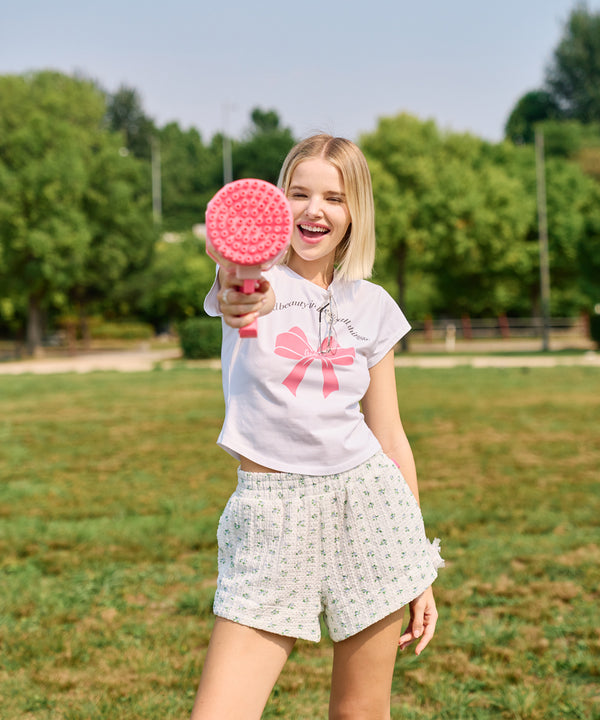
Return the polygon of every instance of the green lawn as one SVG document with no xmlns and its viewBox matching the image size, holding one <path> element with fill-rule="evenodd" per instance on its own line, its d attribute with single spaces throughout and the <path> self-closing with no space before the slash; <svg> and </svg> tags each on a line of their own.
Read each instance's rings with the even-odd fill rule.
<svg viewBox="0 0 600 720">
<path fill-rule="evenodd" d="M 215 445 L 223 410 L 218 371 L 177 369 L 147 373 L 0 377 L 0 718 L 19 719 L 167 720 L 189 716 L 212 622 L 211 605 L 216 579 L 215 523 L 235 481 L 235 462 Z M 392 718 L 415 720 L 600 718 L 600 371 L 593 368 L 484 370 L 465 367 L 447 370 L 399 369 L 398 384 L 402 415 L 417 458 L 423 506 L 430 536 L 441 536 L 447 564 L 436 585 L 441 620 L 435 641 L 419 659 L 406 652 L 397 659 Z M 298 642 L 263 717 L 294 720 L 326 718 L 331 645 L 326 639 L 320 645 Z"/>
</svg>

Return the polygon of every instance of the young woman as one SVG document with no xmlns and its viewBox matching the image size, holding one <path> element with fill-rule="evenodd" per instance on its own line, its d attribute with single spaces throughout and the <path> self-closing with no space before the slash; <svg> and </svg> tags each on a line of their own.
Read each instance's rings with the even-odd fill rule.
<svg viewBox="0 0 600 720">
<path fill-rule="evenodd" d="M 222 269 L 204 305 L 208 313 L 223 318 L 222 360 L 226 415 L 218 443 L 239 460 L 238 485 L 218 523 L 219 577 L 214 606 L 216 619 L 191 720 L 258 720 L 296 639 L 319 640 L 321 615 L 334 645 L 329 718 L 389 719 L 391 683 L 397 649 L 415 642 L 418 655 L 434 635 L 437 616 L 431 585 L 442 562 L 437 548 L 425 538 L 413 457 L 398 411 L 393 348 L 410 327 L 399 307 L 382 288 L 369 282 L 375 251 L 374 213 L 370 174 L 364 157 L 356 145 L 344 139 L 319 134 L 298 144 L 286 157 L 279 182 L 291 205 L 294 221 L 292 244 L 283 262 L 266 272 L 254 295 L 241 294 L 236 278 Z M 239 340 L 238 329 L 260 316 L 258 338 Z M 403 606 L 409 605 L 410 619 L 402 633 Z"/>
</svg>

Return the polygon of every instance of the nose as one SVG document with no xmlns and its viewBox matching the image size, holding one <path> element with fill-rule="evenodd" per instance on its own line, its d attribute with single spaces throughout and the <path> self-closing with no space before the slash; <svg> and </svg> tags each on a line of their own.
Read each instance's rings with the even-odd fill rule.
<svg viewBox="0 0 600 720">
<path fill-rule="evenodd" d="M 307 216 L 313 218 L 320 217 L 322 214 L 322 205 L 319 197 L 314 195 L 310 197 L 308 203 L 305 210 Z"/>
</svg>

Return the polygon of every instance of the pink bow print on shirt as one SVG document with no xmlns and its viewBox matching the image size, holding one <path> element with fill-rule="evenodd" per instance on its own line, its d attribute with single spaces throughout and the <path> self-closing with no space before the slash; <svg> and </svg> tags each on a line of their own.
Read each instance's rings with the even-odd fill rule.
<svg viewBox="0 0 600 720">
<path fill-rule="evenodd" d="M 287 332 L 279 334 L 276 339 L 275 352 L 278 356 L 299 360 L 287 377 L 283 380 L 283 384 L 296 396 L 297 389 L 303 379 L 308 366 L 314 361 L 320 361 L 322 365 L 323 379 L 323 394 L 325 398 L 333 392 L 339 390 L 339 384 L 335 372 L 334 365 L 352 365 L 355 358 L 355 348 L 341 348 L 335 339 L 326 337 L 321 346 L 322 350 L 331 342 L 331 352 L 326 355 L 312 349 L 303 331 L 298 327 L 293 327 Z"/>
</svg>

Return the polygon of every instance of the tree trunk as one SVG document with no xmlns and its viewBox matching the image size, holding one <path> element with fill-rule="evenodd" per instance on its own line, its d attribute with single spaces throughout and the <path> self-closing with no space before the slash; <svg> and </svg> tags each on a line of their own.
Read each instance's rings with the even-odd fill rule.
<svg viewBox="0 0 600 720">
<path fill-rule="evenodd" d="M 33 295 L 29 297 L 28 304 L 27 335 L 27 353 L 31 356 L 43 356 L 42 337 L 42 313 L 39 296 Z"/>
<path fill-rule="evenodd" d="M 82 336 L 83 346 L 85 350 L 90 350 L 91 346 L 91 333 L 90 328 L 89 319 L 86 312 L 86 306 L 82 303 L 79 308 L 79 315 L 80 327 Z"/>
</svg>

